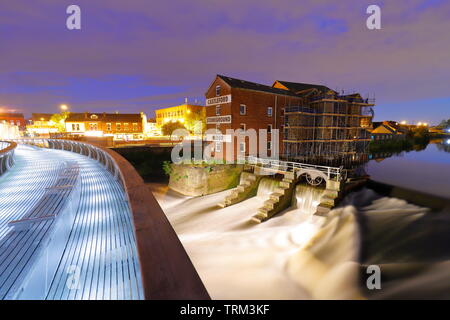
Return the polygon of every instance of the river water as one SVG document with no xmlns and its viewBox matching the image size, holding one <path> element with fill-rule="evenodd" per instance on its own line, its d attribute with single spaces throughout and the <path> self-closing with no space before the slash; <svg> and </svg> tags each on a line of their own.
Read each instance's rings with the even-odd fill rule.
<svg viewBox="0 0 450 320">
<path fill-rule="evenodd" d="M 382 196 L 367 188 L 349 194 L 336 209 L 332 210 L 325 218 L 313 214 L 324 190 L 299 184 L 293 197 L 293 206 L 264 223 L 258 224 L 251 222 L 251 218 L 276 187 L 278 182 L 265 177 L 260 184 L 257 196 L 226 208 L 220 208 L 216 205 L 231 191 L 226 191 L 202 197 L 191 198 L 175 193 L 163 185 L 151 184 L 151 188 L 182 242 L 212 298 L 217 299 L 393 299 L 397 298 L 416 299 L 439 298 L 450 299 L 450 209 L 434 210 L 409 203 L 405 200 Z M 437 144 L 431 144 L 423 151 L 406 153 L 382 160 L 378 157 L 366 166 L 366 170 L 375 180 L 446 197 L 450 189 L 448 174 L 450 170 L 450 140 Z M 366 285 L 368 265 L 378 265 L 381 271 L 381 289 L 369 290 Z"/>
</svg>

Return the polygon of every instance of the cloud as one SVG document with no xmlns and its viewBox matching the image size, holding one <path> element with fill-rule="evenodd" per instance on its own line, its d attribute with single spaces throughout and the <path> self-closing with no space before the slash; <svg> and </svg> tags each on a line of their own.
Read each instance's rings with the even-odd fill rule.
<svg viewBox="0 0 450 320">
<path fill-rule="evenodd" d="M 43 90 L 57 98 L 64 96 L 71 99 L 84 95 L 85 87 L 72 84 L 77 81 L 84 83 L 95 80 L 104 83 L 103 88 L 111 87 L 111 96 L 109 100 L 101 92 L 80 100 L 84 103 L 99 101 L 121 101 L 130 108 L 142 97 L 139 107 L 145 107 L 145 97 L 168 95 L 168 99 L 149 98 L 148 109 L 156 108 L 155 103 L 170 104 L 182 100 L 187 93 L 200 97 L 217 72 L 269 84 L 275 79 L 324 83 L 334 88 L 352 90 L 375 94 L 379 104 L 413 101 L 423 99 L 448 97 L 450 62 L 447 55 L 450 50 L 450 3 L 446 1 L 378 1 L 382 9 L 382 31 L 370 31 L 365 26 L 367 6 L 373 3 L 357 0 L 345 1 L 249 0 L 243 1 L 231 0 L 225 1 L 210 0 L 150 2 L 142 0 L 76 1 L 82 10 L 82 31 L 68 31 L 65 27 L 65 9 L 71 2 L 43 0 L 38 5 L 22 0 L 0 3 L 0 39 L 0 79 L 2 98 L 9 99 L 6 94 L 19 88 L 28 94 L 19 99 L 4 100 L 12 105 L 21 100 L 23 109 L 30 109 L 38 103 L 27 99 L 43 99 L 42 104 L 49 102 L 46 95 L 30 94 L 34 90 Z M 124 79 L 122 86 L 135 85 L 139 90 L 124 89 L 124 95 L 111 78 Z M 419 108 L 407 112 L 425 112 Z M 153 87 L 160 87 L 160 92 L 152 91 Z"/>
</svg>

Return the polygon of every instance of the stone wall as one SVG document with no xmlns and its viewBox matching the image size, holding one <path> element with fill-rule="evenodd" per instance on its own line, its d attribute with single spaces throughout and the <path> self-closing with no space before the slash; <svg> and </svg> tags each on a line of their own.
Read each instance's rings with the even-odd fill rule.
<svg viewBox="0 0 450 320">
<path fill-rule="evenodd" d="M 169 187 L 173 190 L 185 195 L 192 196 L 200 196 L 215 193 L 236 187 L 239 183 L 240 175 L 243 169 L 243 165 L 225 165 L 221 164 L 215 165 L 198 165 L 172 164 L 170 176 Z"/>
</svg>

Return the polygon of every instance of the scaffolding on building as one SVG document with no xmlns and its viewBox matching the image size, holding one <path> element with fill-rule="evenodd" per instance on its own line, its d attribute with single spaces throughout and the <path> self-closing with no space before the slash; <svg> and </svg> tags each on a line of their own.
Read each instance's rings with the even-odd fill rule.
<svg viewBox="0 0 450 320">
<path fill-rule="evenodd" d="M 368 146 L 370 139 L 369 130 L 373 116 L 374 99 L 364 99 L 358 94 L 343 96 L 326 94 L 314 96 L 306 99 L 304 106 L 286 106 L 284 112 L 283 144 L 284 150 L 283 158 L 287 160 L 323 165 L 328 165 L 349 167 L 366 162 L 368 158 Z"/>
</svg>

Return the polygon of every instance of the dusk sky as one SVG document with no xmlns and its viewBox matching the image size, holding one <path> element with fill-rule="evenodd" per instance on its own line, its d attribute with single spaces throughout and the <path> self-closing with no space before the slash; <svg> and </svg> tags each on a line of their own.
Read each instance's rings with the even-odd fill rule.
<svg viewBox="0 0 450 320">
<path fill-rule="evenodd" d="M 0 0 L 0 110 L 16 110 L 30 116 L 32 112 L 57 112 L 60 104 L 67 103 L 74 112 L 105 112 L 109 111 L 132 112 L 144 111 L 152 118 L 154 109 L 183 103 L 185 97 L 203 102 L 206 89 L 217 73 L 270 85 L 276 80 L 325 84 L 334 89 L 359 92 L 365 96 L 376 97 L 376 120 L 423 121 L 434 123 L 450 117 L 450 0 L 371 1 L 355 0 L 348 1 L 302 0 L 205 0 L 177 1 L 121 0 Z M 382 30 L 369 30 L 366 26 L 366 8 L 373 3 L 382 8 Z M 71 3 L 81 7 L 82 30 L 66 29 L 66 9 Z"/>
</svg>

